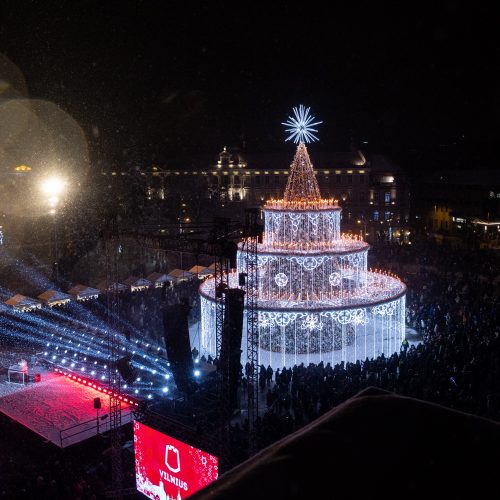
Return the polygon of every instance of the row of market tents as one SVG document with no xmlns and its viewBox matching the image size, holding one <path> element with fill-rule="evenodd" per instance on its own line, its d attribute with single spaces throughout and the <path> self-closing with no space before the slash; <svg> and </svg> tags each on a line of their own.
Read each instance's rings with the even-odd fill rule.
<svg viewBox="0 0 500 500">
<path fill-rule="evenodd" d="M 13 296 L 0 305 L 0 312 L 4 309 L 12 308 L 15 310 L 24 312 L 39 309 L 44 305 L 51 307 L 63 305 L 73 300 L 80 301 L 85 301 L 97 298 L 100 294 L 115 290 L 119 292 L 124 292 L 128 291 L 133 292 L 143 291 L 152 288 L 161 288 L 165 286 L 169 286 L 195 279 L 203 279 L 214 274 L 215 264 L 208 267 L 200 266 L 193 266 L 189 271 L 180 269 L 175 269 L 168 274 L 164 273 L 153 272 L 146 278 L 131 276 L 122 282 L 112 283 L 107 280 L 102 281 L 94 287 L 80 284 L 76 284 L 66 293 L 54 290 L 47 290 L 40 294 L 36 299 L 19 294 Z"/>
</svg>

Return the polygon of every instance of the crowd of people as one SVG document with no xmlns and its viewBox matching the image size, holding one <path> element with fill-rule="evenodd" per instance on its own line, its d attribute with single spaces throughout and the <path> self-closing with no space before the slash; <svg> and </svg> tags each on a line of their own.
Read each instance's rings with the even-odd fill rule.
<svg viewBox="0 0 500 500">
<path fill-rule="evenodd" d="M 163 307 L 179 303 L 181 300 L 187 300 L 191 308 L 189 320 L 192 324 L 199 320 L 199 307 L 197 307 L 199 301 L 198 290 L 200 282 L 196 277 L 173 285 L 166 284 L 164 288 L 154 288 L 138 293 L 128 293 L 122 297 L 120 309 L 120 318 L 127 320 L 151 340 L 161 344 L 163 343 L 163 320 L 161 312 Z"/>
<path fill-rule="evenodd" d="M 267 408 L 257 424 L 259 447 L 266 446 L 309 422 L 369 386 L 373 386 L 500 421 L 500 254 L 488 249 L 454 247 L 426 239 L 415 242 L 413 246 L 393 244 L 382 245 L 373 249 L 374 259 L 371 267 L 390 268 L 401 276 L 408 286 L 407 307 L 407 323 L 421 335 L 422 342 L 410 345 L 406 340 L 398 352 L 354 363 L 300 365 L 275 371 L 273 380 L 273 369 L 260 366 L 260 389 L 265 391 Z"/>
<path fill-rule="evenodd" d="M 410 245 L 386 244 L 373 247 L 371 267 L 389 269 L 402 277 L 408 286 L 407 303 L 407 324 L 421 336 L 421 342 L 410 345 L 406 341 L 397 352 L 353 363 L 302 365 L 275 370 L 260 366 L 259 387 L 262 412 L 255 423 L 257 449 L 261 448 L 300 428 L 367 387 L 374 386 L 500 421 L 500 254 L 489 249 L 455 247 L 429 239 L 421 239 Z M 73 460 L 69 453 L 53 449 L 6 417 L 0 416 L 0 434 L 7 437 L 2 443 L 4 453 L 0 454 L 0 498 L 101 498 L 109 479 L 109 461 L 101 448 L 90 460 Z M 171 288 L 123 296 L 120 300 L 121 315 L 131 326 L 131 335 L 135 328 L 149 332 L 152 338 L 163 338 L 161 316 L 157 310 L 159 301 L 172 305 L 185 297 L 189 299 L 195 314 L 198 282 L 187 282 Z M 248 421 L 231 426 L 230 433 L 233 452 L 231 466 L 248 457 Z M 41 450 L 30 455 L 29 461 L 17 466 L 22 460 L 17 454 L 26 454 L 26 449 Z M 248 388 L 242 366 L 241 397 L 246 398 Z M 183 402 L 171 407 L 172 414 L 179 410 Z M 192 425 L 200 436 L 204 431 L 203 427 Z M 133 484 L 133 463 L 130 463 L 130 480 Z"/>
</svg>

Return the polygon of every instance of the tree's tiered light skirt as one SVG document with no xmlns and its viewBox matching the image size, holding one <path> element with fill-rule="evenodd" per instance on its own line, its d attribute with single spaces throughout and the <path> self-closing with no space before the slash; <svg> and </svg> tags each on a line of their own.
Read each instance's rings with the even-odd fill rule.
<svg viewBox="0 0 500 500">
<path fill-rule="evenodd" d="M 239 244 L 237 271 L 246 273 L 250 264 L 257 264 L 257 282 L 252 284 L 257 296 L 259 344 L 258 352 L 259 364 L 270 365 L 274 368 L 304 363 L 353 361 L 376 357 L 383 353 L 389 355 L 399 350 L 405 334 L 405 285 L 396 277 L 379 272 L 367 271 L 368 244 L 354 236 L 340 234 L 340 208 L 326 200 L 287 202 L 280 200 L 267 203 L 263 210 L 265 218 L 265 230 L 262 243 L 258 244 L 256 262 L 249 263 L 244 243 Z M 212 277 L 200 286 L 201 304 L 201 336 L 200 345 L 202 354 L 216 356 L 216 315 L 215 282 Z M 243 327 L 242 364 L 247 360 L 246 320 Z M 239 286 L 238 272 L 229 275 L 229 287 L 234 288 Z"/>
<path fill-rule="evenodd" d="M 259 364 L 270 365 L 275 368 L 303 363 L 327 363 L 352 362 L 376 357 L 383 353 L 388 356 L 399 349 L 404 338 L 405 326 L 405 286 L 398 278 L 378 273 L 368 272 L 363 280 L 366 286 L 344 296 L 334 294 L 321 300 L 314 299 L 298 301 L 262 300 L 258 301 Z M 200 289 L 201 299 L 201 354 L 215 356 L 216 343 L 214 279 L 209 279 L 203 283 Z M 246 322 L 244 319 L 242 349 L 242 363 L 246 362 Z M 237 272 L 230 275 L 230 286 L 237 286 Z"/>
</svg>

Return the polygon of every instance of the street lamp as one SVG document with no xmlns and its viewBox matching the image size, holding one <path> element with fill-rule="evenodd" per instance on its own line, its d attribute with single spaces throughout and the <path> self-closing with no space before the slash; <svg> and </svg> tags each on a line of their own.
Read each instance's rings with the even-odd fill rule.
<svg viewBox="0 0 500 500">
<path fill-rule="evenodd" d="M 361 225 L 362 223 L 362 228 L 363 228 L 360 232 L 362 239 L 365 240 L 366 234 L 366 221 L 365 223 L 364 219 L 358 219 L 357 222 L 357 224 Z"/>
<path fill-rule="evenodd" d="M 57 285 L 59 280 L 58 269 L 58 247 L 57 224 L 57 209 L 60 204 L 61 199 L 60 198 L 65 189 L 66 183 L 64 179 L 54 176 L 46 179 L 41 183 L 41 188 L 47 197 L 47 202 L 50 208 L 49 212 L 53 217 L 53 264 L 54 278 Z"/>
<path fill-rule="evenodd" d="M 58 177 L 51 177 L 47 179 L 42 183 L 42 189 L 48 196 L 55 197 L 63 192 L 65 185 L 65 181 Z"/>
</svg>

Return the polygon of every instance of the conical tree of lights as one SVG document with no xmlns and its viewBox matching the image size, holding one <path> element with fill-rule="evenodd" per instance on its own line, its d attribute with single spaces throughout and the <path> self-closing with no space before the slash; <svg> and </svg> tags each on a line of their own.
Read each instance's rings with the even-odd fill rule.
<svg viewBox="0 0 500 500">
<path fill-rule="evenodd" d="M 321 210 L 337 207 L 337 202 L 333 199 L 322 199 L 312 163 L 305 143 L 318 141 L 318 137 L 314 134 L 318 131 L 313 127 L 322 123 L 321 121 L 314 122 L 315 118 L 310 113 L 310 108 L 301 105 L 293 109 L 293 116 L 289 117 L 288 121 L 283 122 L 289 135 L 285 141 L 292 140 L 297 144 L 295 156 L 290 167 L 290 171 L 283 199 L 277 200 L 268 200 L 265 207 L 270 209 Z"/>
<path fill-rule="evenodd" d="M 255 307 L 258 311 L 258 364 L 270 365 L 274 368 L 299 364 L 352 362 L 376 357 L 383 353 L 389 355 L 399 350 L 405 334 L 405 285 L 395 276 L 379 271 L 367 270 L 369 245 L 356 236 L 340 234 L 341 208 L 335 200 L 322 198 L 305 143 L 318 140 L 312 127 L 319 124 L 304 105 L 293 109 L 293 114 L 285 124 L 290 137 L 297 145 L 283 199 L 267 201 L 262 209 L 265 227 L 262 242 L 257 245 L 257 282 L 254 289 L 257 298 Z M 216 309 L 215 279 L 209 278 L 200 287 L 201 321 L 201 354 L 214 356 L 216 349 L 215 321 Z M 239 273 L 246 273 L 249 258 L 246 243 L 238 244 L 237 270 L 229 275 L 229 287 L 239 287 Z M 246 345 L 246 332 L 244 326 L 242 348 Z M 245 362 L 245 352 L 240 362 Z"/>
<path fill-rule="evenodd" d="M 299 143 L 292 164 L 291 162 L 290 172 L 284 194 L 284 201 L 290 203 L 304 201 L 317 201 L 321 199 L 320 191 L 310 158 L 305 143 Z"/>
</svg>

